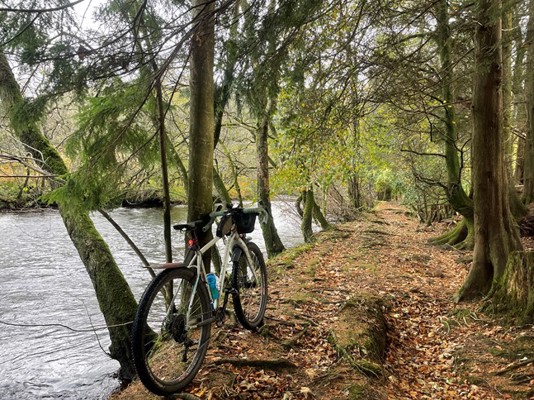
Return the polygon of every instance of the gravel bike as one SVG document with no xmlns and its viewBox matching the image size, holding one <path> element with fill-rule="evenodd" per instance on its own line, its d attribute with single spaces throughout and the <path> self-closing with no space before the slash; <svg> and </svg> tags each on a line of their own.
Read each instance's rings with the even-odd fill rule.
<svg viewBox="0 0 534 400">
<path fill-rule="evenodd" d="M 192 381 L 200 369 L 207 351 L 212 323 L 222 326 L 226 313 L 229 296 L 232 297 L 235 315 L 244 328 L 255 331 L 263 322 L 267 300 L 267 270 L 260 248 L 245 236 L 254 230 L 256 216 L 265 217 L 266 211 L 262 208 L 245 208 L 237 207 L 211 213 L 204 219 L 174 226 L 177 230 L 186 232 L 189 254 L 184 263 L 167 263 L 150 266 L 162 270 L 149 284 L 140 300 L 132 329 L 132 356 L 139 378 L 148 390 L 159 395 L 168 395 L 180 391 Z M 208 273 L 202 256 L 220 241 L 224 240 L 224 254 L 221 270 L 218 275 Z M 220 218 L 214 238 L 200 248 L 198 240 L 198 231 L 208 232 L 217 218 Z"/>
</svg>

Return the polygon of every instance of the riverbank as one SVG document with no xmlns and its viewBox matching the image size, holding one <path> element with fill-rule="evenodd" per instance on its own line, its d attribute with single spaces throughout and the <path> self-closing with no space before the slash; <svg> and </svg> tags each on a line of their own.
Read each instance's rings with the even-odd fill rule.
<svg viewBox="0 0 534 400">
<path fill-rule="evenodd" d="M 470 253 L 427 245 L 428 238 L 437 236 L 445 227 L 426 227 L 419 224 L 396 205 L 381 202 L 374 211 L 353 222 L 341 225 L 335 230 L 319 234 L 317 244 L 293 249 L 269 262 L 270 284 L 270 300 L 265 327 L 257 335 L 246 331 L 232 321 L 213 331 L 213 340 L 204 366 L 188 390 L 190 394 L 203 399 L 528 399 L 533 395 L 534 364 L 527 362 L 534 357 L 534 327 L 509 327 L 478 311 L 479 304 L 453 304 L 452 297 L 468 272 Z M 113 400 L 159 398 L 149 394 L 137 381 L 129 388 L 112 396 Z"/>
<path fill-rule="evenodd" d="M 20 195 L 0 193 L 0 212 L 25 212 L 44 209 L 57 209 L 57 205 L 48 203 L 42 200 L 42 193 L 23 192 Z M 162 194 L 154 190 L 146 190 L 144 191 L 137 191 L 134 193 L 127 194 L 121 199 L 117 199 L 113 207 L 114 208 L 122 207 L 127 208 L 163 208 L 163 198 Z M 171 199 L 171 204 L 174 206 L 185 204 L 185 200 L 181 197 Z"/>
</svg>

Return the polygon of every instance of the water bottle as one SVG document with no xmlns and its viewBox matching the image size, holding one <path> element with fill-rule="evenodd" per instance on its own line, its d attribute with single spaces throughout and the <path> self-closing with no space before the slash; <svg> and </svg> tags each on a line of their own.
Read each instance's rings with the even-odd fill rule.
<svg viewBox="0 0 534 400">
<path fill-rule="evenodd" d="M 207 273 L 206 277 L 211 294 L 213 300 L 215 300 L 219 298 L 219 292 L 217 286 L 217 279 L 214 273 Z"/>
</svg>

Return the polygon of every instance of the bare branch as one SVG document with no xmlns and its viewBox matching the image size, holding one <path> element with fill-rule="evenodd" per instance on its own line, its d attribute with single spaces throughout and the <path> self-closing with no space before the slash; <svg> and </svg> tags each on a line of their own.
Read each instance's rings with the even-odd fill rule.
<svg viewBox="0 0 534 400">
<path fill-rule="evenodd" d="M 438 153 L 434 153 L 418 152 L 414 150 L 408 149 L 401 149 L 401 152 L 405 152 L 418 155 L 421 156 L 436 156 L 445 158 L 445 155 Z"/>
</svg>

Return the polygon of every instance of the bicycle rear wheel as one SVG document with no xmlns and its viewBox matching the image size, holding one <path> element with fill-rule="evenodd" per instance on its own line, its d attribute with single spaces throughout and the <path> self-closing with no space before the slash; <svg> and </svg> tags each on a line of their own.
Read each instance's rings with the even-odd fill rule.
<svg viewBox="0 0 534 400">
<path fill-rule="evenodd" d="M 248 241 L 247 246 L 251 259 L 252 263 L 250 263 L 245 253 L 239 248 L 233 249 L 239 253 L 239 257 L 234 257 L 232 276 L 232 284 L 234 289 L 233 296 L 234 310 L 237 318 L 244 328 L 254 330 L 262 324 L 266 308 L 267 300 L 267 274 L 265 262 L 261 251 L 256 244 Z"/>
<path fill-rule="evenodd" d="M 197 272 L 193 269 L 176 268 L 165 270 L 157 275 L 146 289 L 140 301 L 132 329 L 132 355 L 139 378 L 148 390 L 159 395 L 167 395 L 180 391 L 191 382 L 196 375 L 204 359 L 207 350 L 210 334 L 210 320 L 212 316 L 209 297 L 204 284 L 200 283 L 193 292 Z"/>
</svg>

